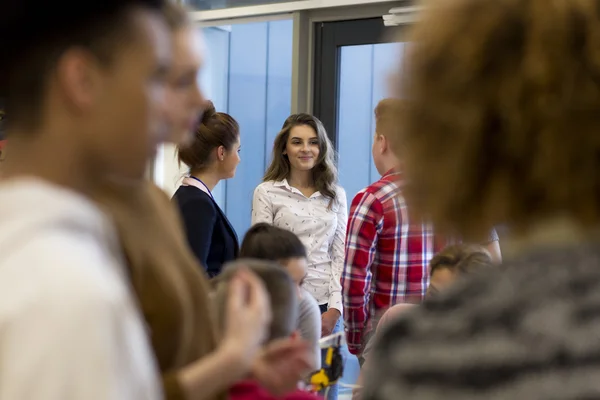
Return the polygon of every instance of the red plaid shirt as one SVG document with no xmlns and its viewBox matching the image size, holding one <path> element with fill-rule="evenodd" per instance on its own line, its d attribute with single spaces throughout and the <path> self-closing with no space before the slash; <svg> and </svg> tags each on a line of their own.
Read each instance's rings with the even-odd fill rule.
<svg viewBox="0 0 600 400">
<path fill-rule="evenodd" d="M 347 230 L 344 271 L 342 277 L 344 315 L 348 346 L 351 353 L 358 354 L 362 351 L 362 336 L 373 328 L 371 318 L 379 316 L 389 307 L 398 303 L 420 301 L 425 294 L 429 283 L 428 263 L 434 255 L 440 249 L 435 240 L 432 228 L 429 224 L 411 221 L 401 192 L 402 180 L 401 174 L 392 170 L 387 173 L 378 181 L 359 192 L 352 201 Z"/>
</svg>

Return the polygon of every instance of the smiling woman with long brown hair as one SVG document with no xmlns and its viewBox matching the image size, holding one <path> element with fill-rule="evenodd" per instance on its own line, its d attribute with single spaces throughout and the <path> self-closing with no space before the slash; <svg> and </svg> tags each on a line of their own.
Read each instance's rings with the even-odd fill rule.
<svg viewBox="0 0 600 400">
<path fill-rule="evenodd" d="M 334 149 L 320 120 L 310 114 L 295 114 L 287 118 L 274 142 L 272 160 L 261 184 L 256 189 L 254 193 L 252 212 L 252 224 L 264 222 L 292 231 L 300 238 L 308 252 L 308 270 L 303 286 L 318 301 L 322 314 L 322 337 L 342 330 L 340 319 L 342 309 L 341 280 L 344 258 L 344 248 L 347 220 L 347 201 L 345 191 L 337 183 L 337 170 L 334 163 Z M 328 399 L 337 398 L 337 386 L 329 390 Z"/>
<path fill-rule="evenodd" d="M 372 357 L 374 368 L 367 372 L 365 400 L 409 399 L 568 399 L 597 397 L 600 389 L 598 330 L 600 323 L 600 38 L 600 2 L 596 0 L 450 0 L 431 3 L 411 35 L 415 45 L 411 55 L 407 95 L 412 103 L 401 123 L 406 171 L 412 182 L 407 194 L 415 207 L 432 218 L 439 229 L 454 230 L 473 239 L 486 232 L 488 226 L 507 222 L 515 244 L 512 254 L 507 252 L 503 267 L 461 282 L 392 324 L 381 337 Z"/>
</svg>

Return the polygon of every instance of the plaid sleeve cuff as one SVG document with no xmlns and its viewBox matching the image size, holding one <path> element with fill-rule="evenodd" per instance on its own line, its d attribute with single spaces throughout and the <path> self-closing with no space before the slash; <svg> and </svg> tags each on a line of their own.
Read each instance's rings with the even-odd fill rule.
<svg viewBox="0 0 600 400">
<path fill-rule="evenodd" d="M 355 355 L 359 354 L 361 350 L 361 346 L 362 332 L 358 330 L 346 330 L 346 340 L 348 348 L 351 354 Z"/>
</svg>

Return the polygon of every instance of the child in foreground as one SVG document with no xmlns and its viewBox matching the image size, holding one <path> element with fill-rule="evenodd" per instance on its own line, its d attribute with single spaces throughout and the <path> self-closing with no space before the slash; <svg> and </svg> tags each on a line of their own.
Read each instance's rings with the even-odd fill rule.
<svg viewBox="0 0 600 400">
<path fill-rule="evenodd" d="M 241 245 L 240 257 L 261 260 L 267 260 L 276 262 L 287 271 L 295 283 L 299 299 L 299 312 L 296 328 L 303 339 L 309 342 L 311 350 L 311 369 L 316 372 L 321 366 L 321 350 L 319 346 L 319 340 L 321 336 L 321 315 L 319 307 L 313 296 L 301 287 L 307 272 L 307 257 L 306 250 L 300 239 L 293 232 L 265 223 L 258 223 L 251 227 L 246 234 Z"/>
<path fill-rule="evenodd" d="M 247 268 L 260 278 L 269 294 L 272 312 L 272 321 L 264 345 L 266 346 L 280 339 L 295 336 L 299 309 L 299 300 L 296 285 L 290 275 L 276 263 L 264 260 L 246 259 L 241 259 L 225 266 L 222 274 L 213 280 L 213 295 L 219 329 L 223 329 L 223 322 L 218 317 L 223 315 L 231 280 L 240 269 Z M 317 400 L 321 398 L 310 393 L 297 390 L 278 397 L 271 394 L 249 375 L 246 380 L 237 383 L 230 390 L 229 394 L 230 400 Z"/>
</svg>

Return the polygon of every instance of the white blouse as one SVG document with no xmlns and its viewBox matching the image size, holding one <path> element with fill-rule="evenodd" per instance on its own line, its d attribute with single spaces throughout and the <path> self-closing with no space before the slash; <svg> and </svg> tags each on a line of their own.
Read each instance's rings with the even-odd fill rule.
<svg viewBox="0 0 600 400">
<path fill-rule="evenodd" d="M 341 277 L 344 261 L 345 239 L 348 214 L 345 189 L 337 186 L 337 199 L 329 210 L 330 199 L 318 192 L 307 198 L 297 189 L 289 185 L 287 180 L 276 182 L 264 182 L 257 187 L 254 192 L 252 211 L 252 225 L 262 222 L 270 223 L 278 227 L 289 230 L 297 235 L 306 247 L 309 267 L 303 288 L 311 293 L 320 305 L 327 304 L 329 308 L 334 308 L 342 312 Z"/>
</svg>

